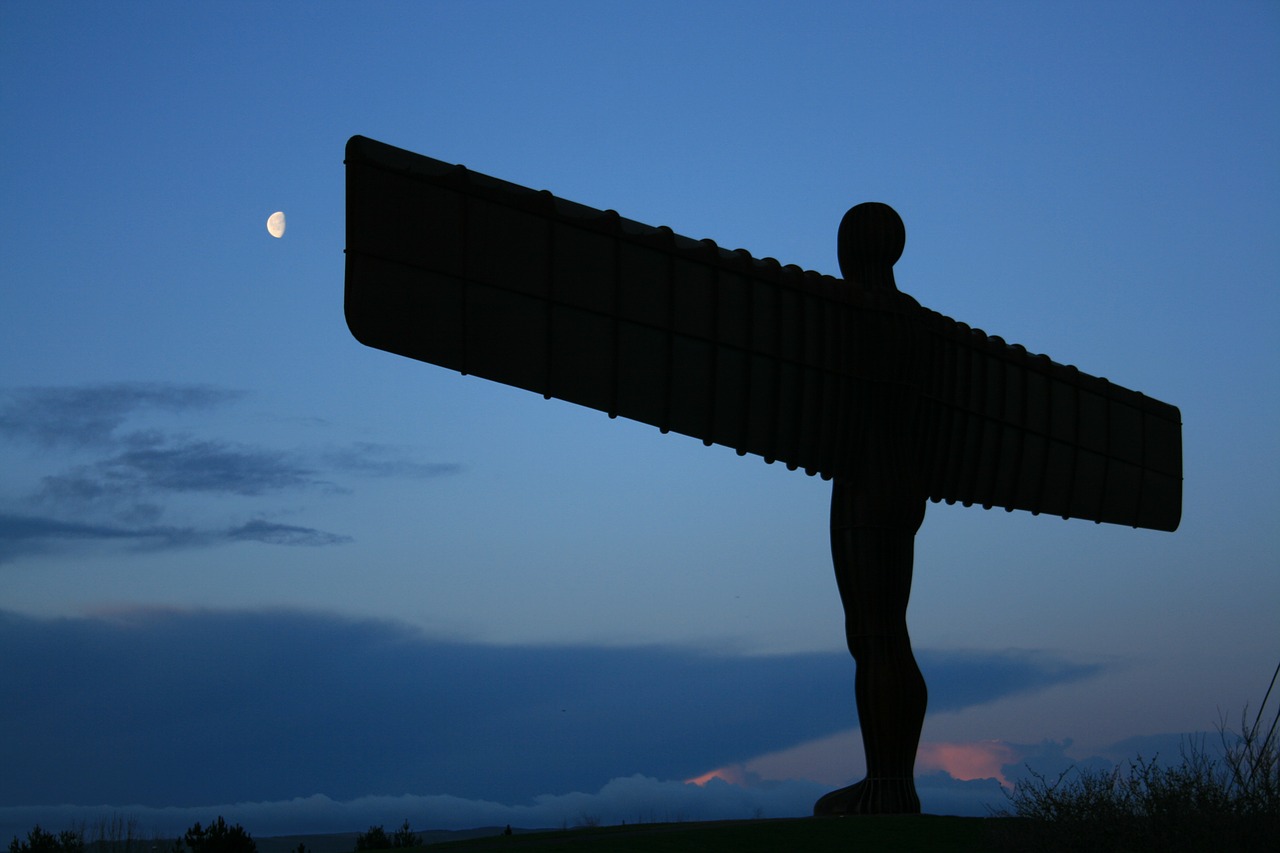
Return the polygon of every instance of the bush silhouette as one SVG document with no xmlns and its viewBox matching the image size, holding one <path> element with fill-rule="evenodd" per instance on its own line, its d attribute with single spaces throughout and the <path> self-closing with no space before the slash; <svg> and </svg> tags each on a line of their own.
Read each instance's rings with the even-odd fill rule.
<svg viewBox="0 0 1280 853">
<path fill-rule="evenodd" d="M 1273 850 L 1280 833 L 1280 742 L 1276 739 L 1280 711 L 1267 727 L 1263 712 L 1271 693 L 1270 688 L 1251 724 L 1246 710 L 1242 715 L 1240 733 L 1230 732 L 1224 720 L 1219 726 L 1223 758 L 1212 758 L 1201 739 L 1183 742 L 1180 764 L 1170 766 L 1140 757 L 1112 770 L 1070 768 L 1052 780 L 1032 771 L 1030 779 L 1020 780 L 1008 794 L 1010 808 L 994 812 L 997 817 L 1012 818 L 993 827 L 1005 849 L 1052 851 L 1129 850 L 1200 851 L 1214 849 L 1238 851 Z"/>
<path fill-rule="evenodd" d="M 367 832 L 358 834 L 356 839 L 355 848 L 356 852 L 365 851 L 386 850 L 391 848 L 391 840 L 381 825 L 369 827 Z"/>
<path fill-rule="evenodd" d="M 408 819 L 390 837 L 381 825 L 370 827 L 368 831 L 357 835 L 355 849 L 359 853 L 363 851 L 374 851 L 394 849 L 404 849 L 421 847 L 423 843 L 421 837 L 412 831 Z"/>
<path fill-rule="evenodd" d="M 198 822 L 185 833 L 184 840 L 191 853 L 257 853 L 256 844 L 246 830 L 238 824 L 229 826 L 220 815 L 206 830 Z"/>
<path fill-rule="evenodd" d="M 37 824 L 29 832 L 26 841 L 21 841 L 15 836 L 9 846 L 9 853 L 83 853 L 84 849 L 83 837 L 78 832 L 71 830 L 63 831 L 57 835 L 44 830 Z"/>
</svg>

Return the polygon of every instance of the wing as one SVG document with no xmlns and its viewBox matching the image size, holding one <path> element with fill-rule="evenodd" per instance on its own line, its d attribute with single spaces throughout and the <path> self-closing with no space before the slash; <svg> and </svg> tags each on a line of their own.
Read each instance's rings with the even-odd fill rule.
<svg viewBox="0 0 1280 853">
<path fill-rule="evenodd" d="M 600 211 L 357 136 L 347 146 L 347 233 L 345 311 L 352 334 L 366 345 L 632 419 L 828 477 L 840 473 L 842 453 L 832 412 L 856 404 L 856 379 L 840 370 L 834 330 L 846 321 L 859 296 L 839 280 L 681 236 Z"/>
<path fill-rule="evenodd" d="M 347 145 L 346 318 L 353 335 L 366 345 L 625 417 L 827 477 L 853 476 L 855 425 L 874 413 L 875 379 L 859 365 L 857 332 L 871 315 L 900 320 L 901 305 L 834 278 L 698 241 L 370 140 L 354 136 Z M 989 340 L 906 299 L 925 323 L 929 383 L 926 430 L 932 497 L 1096 518 L 1098 505 L 1084 484 L 1061 487 L 1064 447 L 1093 437 L 1069 421 L 1059 397 L 1059 367 Z M 1132 478 L 1127 468 L 1151 446 L 1141 442 L 1133 452 L 1125 418 L 1133 413 L 1107 405 L 1102 410 L 1116 425 L 1105 428 L 1103 490 Z M 1051 402 L 1040 408 L 1041 379 L 1025 379 L 1027 401 L 1021 409 L 963 391 L 970 377 L 1015 374 L 1020 364 L 1044 380 Z M 1102 520 L 1141 525 L 1127 498 Z M 983 463 L 1005 465 L 1012 458 L 1018 476 L 992 476 Z M 1056 480 L 1044 488 L 1024 487 L 1038 473 Z M 1127 400 L 1142 396 L 1106 385 Z"/>
<path fill-rule="evenodd" d="M 1180 523 L 1182 480 L 1181 418 L 1178 408 L 1059 363 L 930 311 L 925 320 L 928 359 L 933 369 L 927 371 L 929 488 L 932 499 L 993 506 L 1170 531 Z"/>
</svg>

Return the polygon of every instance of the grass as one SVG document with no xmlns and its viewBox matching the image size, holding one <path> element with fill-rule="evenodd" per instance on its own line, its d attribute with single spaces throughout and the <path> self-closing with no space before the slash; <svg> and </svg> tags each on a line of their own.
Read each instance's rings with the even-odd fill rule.
<svg viewBox="0 0 1280 853">
<path fill-rule="evenodd" d="M 817 819 L 809 818 L 664 824 L 643 824 L 503 835 L 430 845 L 427 849 L 465 853 L 496 850 L 587 853 L 607 851 L 611 853 L 713 853 L 727 850 L 736 853 L 773 853 L 777 851 L 803 851 L 807 853 L 847 853 L 851 850 L 883 851 L 889 853 L 976 853 L 990 850 L 987 827 L 996 819 L 947 817 L 922 815 Z"/>
</svg>

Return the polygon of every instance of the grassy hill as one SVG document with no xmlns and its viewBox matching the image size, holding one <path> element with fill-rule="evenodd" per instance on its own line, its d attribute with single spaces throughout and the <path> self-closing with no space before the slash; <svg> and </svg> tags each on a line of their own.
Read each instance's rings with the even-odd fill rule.
<svg viewBox="0 0 1280 853">
<path fill-rule="evenodd" d="M 620 853 L 659 851 L 666 853 L 711 853 L 728 850 L 737 853 L 772 853 L 776 851 L 804 851 L 808 853 L 848 853 L 849 849 L 890 853 L 975 853 L 991 849 L 986 839 L 989 819 L 927 816 L 890 816 L 821 820 L 810 818 L 663 824 L 641 824 L 535 832 L 522 832 L 507 836 L 497 832 L 486 837 L 437 841 L 427 849 L 465 853 L 496 850 L 589 853 L 604 851 Z"/>
</svg>

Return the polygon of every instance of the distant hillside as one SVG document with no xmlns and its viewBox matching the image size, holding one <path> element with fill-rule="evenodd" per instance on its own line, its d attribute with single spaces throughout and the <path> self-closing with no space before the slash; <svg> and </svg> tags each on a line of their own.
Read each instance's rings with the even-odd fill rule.
<svg viewBox="0 0 1280 853">
<path fill-rule="evenodd" d="M 306 846 L 307 853 L 353 853 L 358 832 L 344 833 L 253 837 L 259 853 L 293 853 L 300 843 Z M 447 830 L 415 830 L 426 845 L 450 841 L 457 841 L 489 836 L 497 836 L 503 833 L 504 827 L 498 826 L 453 831 Z M 513 829 L 513 833 L 525 833 L 531 830 Z"/>
</svg>

